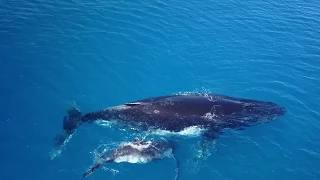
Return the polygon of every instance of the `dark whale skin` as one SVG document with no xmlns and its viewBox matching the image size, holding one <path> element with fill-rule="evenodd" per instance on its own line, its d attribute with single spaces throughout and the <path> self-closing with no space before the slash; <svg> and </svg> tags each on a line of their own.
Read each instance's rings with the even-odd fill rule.
<svg viewBox="0 0 320 180">
<path fill-rule="evenodd" d="M 227 128 L 236 128 L 244 126 L 248 126 L 271 120 L 286 113 L 286 109 L 274 103 L 233 97 L 221 95 L 211 95 L 176 95 L 151 98 L 144 99 L 109 108 L 104 110 L 86 114 L 82 118 L 82 122 L 93 121 L 99 119 L 116 119 L 125 123 L 136 125 L 149 129 L 160 129 L 174 131 L 178 131 L 191 126 L 202 126 L 206 128 L 220 129 Z"/>
</svg>

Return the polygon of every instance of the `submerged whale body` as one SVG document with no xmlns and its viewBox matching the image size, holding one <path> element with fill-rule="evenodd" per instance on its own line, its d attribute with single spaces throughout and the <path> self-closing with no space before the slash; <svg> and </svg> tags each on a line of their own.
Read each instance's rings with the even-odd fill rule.
<svg viewBox="0 0 320 180">
<path fill-rule="evenodd" d="M 84 178 L 88 176 L 103 165 L 103 164 L 115 162 L 120 163 L 124 162 L 133 163 L 138 163 L 140 164 L 162 159 L 168 157 L 173 156 L 174 146 L 173 142 L 167 141 L 158 141 L 154 142 L 150 141 L 145 141 L 135 140 L 132 142 L 127 142 L 123 143 L 118 147 L 110 152 L 109 154 L 101 156 L 82 176 Z M 176 170 L 176 179 L 178 179 L 179 165 L 178 161 L 176 161 L 177 165 Z"/>
<path fill-rule="evenodd" d="M 142 131 L 153 130 L 165 130 L 177 132 L 189 127 L 194 126 L 200 127 L 206 129 L 204 136 L 207 140 L 216 138 L 218 133 L 227 128 L 241 128 L 251 126 L 256 124 L 270 121 L 286 113 L 286 109 L 272 102 L 267 102 L 233 97 L 222 95 L 209 94 L 205 95 L 199 94 L 189 94 L 185 95 L 178 95 L 164 96 L 144 99 L 105 109 L 83 115 L 76 108 L 69 111 L 63 122 L 63 133 L 56 137 L 56 149 L 60 149 L 70 138 L 78 126 L 86 122 L 92 122 L 98 120 L 111 120 L 134 127 Z"/>
</svg>

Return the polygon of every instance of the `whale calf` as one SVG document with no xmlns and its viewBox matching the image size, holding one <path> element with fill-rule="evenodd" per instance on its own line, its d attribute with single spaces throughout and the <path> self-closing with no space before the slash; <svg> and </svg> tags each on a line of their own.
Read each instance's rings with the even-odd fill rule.
<svg viewBox="0 0 320 180">
<path fill-rule="evenodd" d="M 163 96 L 144 99 L 135 101 L 93 112 L 82 115 L 78 109 L 73 109 L 69 110 L 63 121 L 63 132 L 55 137 L 55 149 L 60 152 L 62 148 L 71 137 L 79 126 L 82 124 L 99 120 L 115 121 L 136 129 L 140 131 L 161 130 L 165 130 L 173 132 L 178 132 L 190 127 L 200 127 L 205 130 L 202 136 L 205 141 L 209 141 L 217 138 L 219 134 L 225 129 L 239 129 L 261 123 L 268 122 L 286 113 L 286 109 L 278 104 L 271 102 L 261 101 L 214 94 L 183 94 L 177 95 Z"/>
<path fill-rule="evenodd" d="M 176 170 L 176 179 L 178 179 L 179 167 L 179 162 L 175 159 L 173 154 L 175 145 L 171 142 L 162 140 L 153 142 L 154 141 L 141 141 L 136 139 L 132 142 L 127 142 L 123 143 L 118 147 L 107 155 L 103 155 L 81 176 L 84 178 L 88 176 L 103 165 L 103 164 L 115 162 L 118 163 L 124 162 L 133 163 L 147 163 L 153 161 L 159 160 L 164 158 L 172 156 L 176 161 L 177 165 Z"/>
</svg>

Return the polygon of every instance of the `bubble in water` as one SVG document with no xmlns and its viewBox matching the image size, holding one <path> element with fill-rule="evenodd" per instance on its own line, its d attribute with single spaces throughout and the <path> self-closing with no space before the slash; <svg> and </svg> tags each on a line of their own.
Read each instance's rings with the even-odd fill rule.
<svg viewBox="0 0 320 180">
<path fill-rule="evenodd" d="M 117 175 L 121 172 L 119 170 L 111 168 L 103 167 L 102 168 L 103 171 L 107 171 L 111 172 L 113 176 Z"/>
</svg>

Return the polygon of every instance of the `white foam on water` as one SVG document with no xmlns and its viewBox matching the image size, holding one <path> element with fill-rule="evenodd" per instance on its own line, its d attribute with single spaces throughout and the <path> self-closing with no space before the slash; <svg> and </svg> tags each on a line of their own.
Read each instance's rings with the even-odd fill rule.
<svg viewBox="0 0 320 180">
<path fill-rule="evenodd" d="M 198 94 L 196 95 L 210 94 L 211 92 L 211 90 L 209 89 L 207 89 L 203 87 L 199 90 L 198 88 L 192 91 L 188 91 L 173 93 L 173 95 L 189 95 Z"/>
<path fill-rule="evenodd" d="M 163 152 L 156 153 L 154 157 L 150 156 L 145 156 L 138 153 L 136 154 L 121 156 L 117 157 L 114 161 L 114 162 L 119 163 L 123 162 L 134 163 L 140 164 L 147 163 L 153 160 L 154 159 L 159 159 L 172 156 L 172 149 L 170 148 Z M 142 147 L 141 150 L 143 149 Z"/>
<path fill-rule="evenodd" d="M 123 162 L 134 163 L 140 163 L 138 164 L 150 162 L 152 159 L 152 157 L 148 156 L 142 156 L 138 154 L 134 154 L 136 155 L 132 155 L 120 156 L 115 159 L 114 162 L 119 163 Z"/>
<path fill-rule="evenodd" d="M 200 136 L 206 129 L 203 128 L 198 126 L 192 126 L 185 128 L 179 132 L 175 132 L 167 130 L 159 130 L 151 131 L 150 134 L 160 135 L 161 136 Z"/>
<path fill-rule="evenodd" d="M 147 142 L 144 143 L 146 144 L 136 144 L 132 142 L 122 144 L 124 145 L 122 146 L 128 145 L 135 149 L 140 150 L 138 151 L 142 151 L 142 150 L 147 148 L 153 143 L 151 141 L 147 141 Z"/>
</svg>

